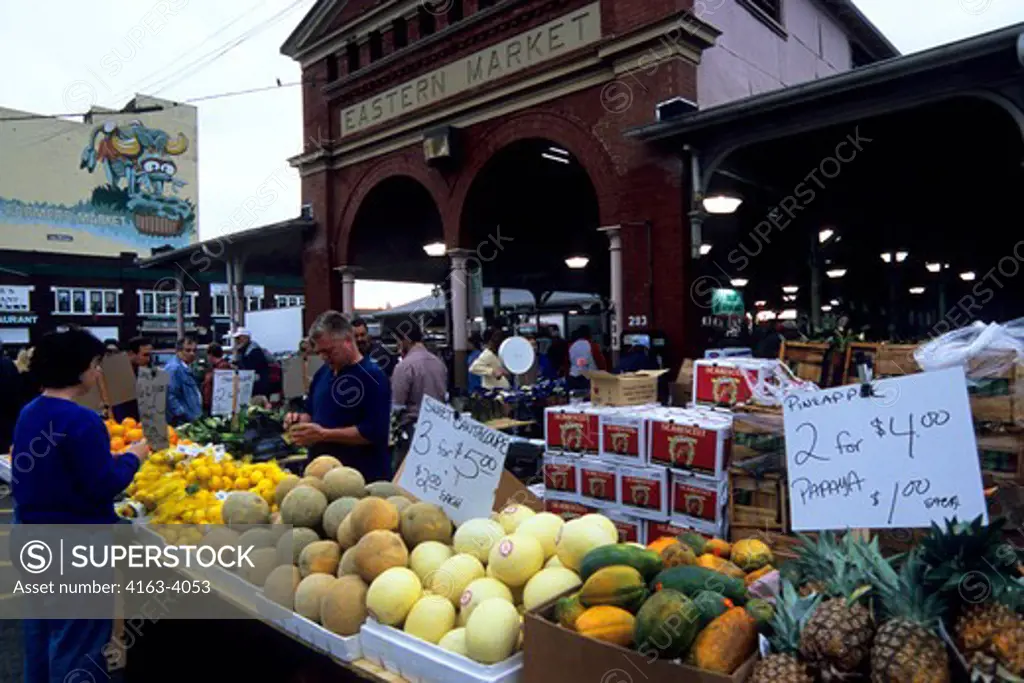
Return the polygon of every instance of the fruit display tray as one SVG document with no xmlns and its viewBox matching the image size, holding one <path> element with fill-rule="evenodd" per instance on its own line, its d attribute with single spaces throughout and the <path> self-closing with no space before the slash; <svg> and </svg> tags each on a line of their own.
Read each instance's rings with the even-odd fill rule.
<svg viewBox="0 0 1024 683">
<path fill-rule="evenodd" d="M 259 617 L 269 622 L 307 644 L 312 648 L 343 662 L 352 662 L 363 657 L 363 652 L 360 635 L 341 636 L 304 617 L 282 607 L 267 598 L 260 589 L 256 589 L 253 600 Z"/>
<path fill-rule="evenodd" d="M 444 650 L 437 646 L 411 636 L 397 629 L 380 624 L 371 618 L 363 626 L 360 635 L 364 658 L 403 678 L 410 683 L 520 683 L 523 679 L 524 656 L 521 651 L 503 662 L 488 666 L 480 664 L 460 655 Z"/>
</svg>

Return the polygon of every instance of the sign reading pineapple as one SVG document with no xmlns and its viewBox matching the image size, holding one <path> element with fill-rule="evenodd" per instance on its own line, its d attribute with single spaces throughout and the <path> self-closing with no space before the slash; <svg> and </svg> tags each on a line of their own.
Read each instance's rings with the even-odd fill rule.
<svg viewBox="0 0 1024 683">
<path fill-rule="evenodd" d="M 791 393 L 783 401 L 790 507 L 793 531 L 859 528 L 870 529 L 926 527 L 954 516 L 961 520 L 987 517 L 978 452 L 963 368 L 952 368 L 871 382 L 871 395 L 864 396 L 860 385 Z"/>
</svg>

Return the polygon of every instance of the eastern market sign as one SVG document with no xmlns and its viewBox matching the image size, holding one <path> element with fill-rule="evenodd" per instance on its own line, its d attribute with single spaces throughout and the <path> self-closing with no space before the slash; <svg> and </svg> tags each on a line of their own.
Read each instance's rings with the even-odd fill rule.
<svg viewBox="0 0 1024 683">
<path fill-rule="evenodd" d="M 596 2 L 552 21 L 415 78 L 380 94 L 342 110 L 341 136 L 350 135 L 460 94 L 597 42 L 601 37 L 600 2 Z"/>
</svg>

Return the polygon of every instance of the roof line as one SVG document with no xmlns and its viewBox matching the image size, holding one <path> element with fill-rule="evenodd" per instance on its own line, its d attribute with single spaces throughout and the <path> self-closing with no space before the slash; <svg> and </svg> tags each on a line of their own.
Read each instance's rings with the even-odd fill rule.
<svg viewBox="0 0 1024 683">
<path fill-rule="evenodd" d="M 314 220 L 299 217 L 275 223 L 223 235 L 203 241 L 193 243 L 184 247 L 159 253 L 146 258 L 140 258 L 136 262 L 140 268 L 147 268 L 177 261 L 190 254 L 200 251 L 204 251 L 207 247 L 215 244 L 248 242 L 280 232 L 300 227 L 304 230 L 316 225 Z"/>
<path fill-rule="evenodd" d="M 655 141 L 712 125 L 722 124 L 746 116 L 752 112 L 764 113 L 770 110 L 811 100 L 825 94 L 833 94 L 922 72 L 941 66 L 991 54 L 1010 45 L 1016 45 L 1018 38 L 1024 34 L 1024 22 L 910 55 L 889 59 L 827 77 L 737 100 L 696 112 L 668 121 L 645 124 L 625 131 L 624 136 L 647 141 Z"/>
</svg>

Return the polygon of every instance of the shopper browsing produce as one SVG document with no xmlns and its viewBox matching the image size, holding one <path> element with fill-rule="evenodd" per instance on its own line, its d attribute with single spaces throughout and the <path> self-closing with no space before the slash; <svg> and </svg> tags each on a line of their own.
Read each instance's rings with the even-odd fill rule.
<svg viewBox="0 0 1024 683">
<path fill-rule="evenodd" d="M 196 356 L 196 341 L 187 335 L 176 342 L 176 356 L 166 364 L 165 370 L 169 376 L 169 383 L 167 395 L 167 422 L 173 426 L 199 419 L 202 415 L 202 401 L 200 391 L 190 367 Z"/>
<path fill-rule="evenodd" d="M 504 335 L 500 329 L 495 329 L 488 336 L 488 343 L 480 355 L 468 369 L 471 374 L 481 377 L 483 389 L 504 388 L 509 388 L 508 373 L 498 355 L 498 351 Z"/>
<path fill-rule="evenodd" d="M 310 330 L 310 337 L 317 353 L 325 362 L 312 379 L 305 413 L 291 413 L 286 416 L 285 424 L 296 444 L 308 447 L 311 456 L 332 455 L 343 463 L 360 471 L 367 482 L 391 479 L 391 459 L 388 444 L 390 430 L 391 394 L 389 382 L 379 367 L 359 350 L 351 322 L 340 312 L 326 311 L 316 320 Z"/>
</svg>

